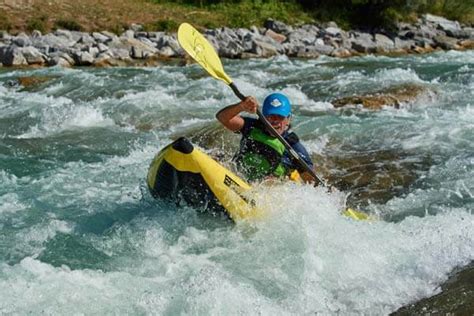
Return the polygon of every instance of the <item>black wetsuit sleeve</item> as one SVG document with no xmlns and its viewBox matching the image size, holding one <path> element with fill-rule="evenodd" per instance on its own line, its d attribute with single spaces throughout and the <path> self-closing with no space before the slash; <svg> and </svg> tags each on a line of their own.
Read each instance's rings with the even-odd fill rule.
<svg viewBox="0 0 474 316">
<path fill-rule="evenodd" d="M 299 140 L 298 136 L 294 133 L 289 134 L 284 137 L 292 147 L 301 158 L 307 163 L 309 167 L 313 168 L 313 163 L 308 152 L 304 146 Z M 305 170 L 298 164 L 297 160 L 293 159 L 286 150 L 281 162 L 289 169 L 296 169 L 300 171 Z"/>
<path fill-rule="evenodd" d="M 258 121 L 257 119 L 249 117 L 242 117 L 244 120 L 244 126 L 239 130 L 235 132 L 238 133 L 239 133 L 243 135 L 243 136 L 247 136 Z"/>
</svg>

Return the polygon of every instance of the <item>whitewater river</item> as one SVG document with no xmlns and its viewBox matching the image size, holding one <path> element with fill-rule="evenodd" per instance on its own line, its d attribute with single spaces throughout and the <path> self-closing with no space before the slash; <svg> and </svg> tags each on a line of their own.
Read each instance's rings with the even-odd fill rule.
<svg viewBox="0 0 474 316">
<path fill-rule="evenodd" d="M 271 215 L 263 222 L 231 224 L 189 208 L 180 209 L 151 199 L 144 182 L 150 162 L 158 150 L 180 135 L 188 135 L 205 150 L 220 152 L 223 161 L 232 155 L 236 136 L 216 128 L 214 114 L 224 106 L 238 101 L 226 85 L 209 77 L 196 65 L 183 67 L 173 63 L 155 68 L 71 69 L 53 68 L 16 70 L 0 69 L 0 314 L 222 314 L 284 315 L 291 314 L 388 314 L 417 301 L 440 293 L 446 281 L 455 273 L 472 269 L 474 250 L 474 50 L 392 58 L 368 56 L 345 59 L 294 60 L 283 57 L 268 60 L 224 61 L 225 68 L 244 94 L 254 94 L 261 102 L 266 94 L 277 89 L 287 94 L 295 105 L 293 126 L 315 159 L 321 158 L 326 175 L 347 176 L 351 164 L 366 165 L 372 176 L 366 184 L 348 181 L 342 189 L 355 194 L 354 202 L 363 211 L 379 218 L 370 222 L 358 222 L 339 215 L 342 194 L 294 184 L 260 188 L 260 200 Z M 398 109 L 389 106 L 377 112 L 356 108 L 334 109 L 330 101 L 336 98 L 387 90 L 401 85 L 422 87 L 426 91 Z M 49 80 L 26 88 L 16 85 L 17 77 L 40 76 Z M 383 175 L 388 180 L 405 175 L 407 179 L 383 189 L 373 184 Z M 473 303 L 474 291 L 472 287 L 456 298 L 464 305 Z M 335 162 L 342 157 L 347 161 L 344 166 Z"/>
</svg>

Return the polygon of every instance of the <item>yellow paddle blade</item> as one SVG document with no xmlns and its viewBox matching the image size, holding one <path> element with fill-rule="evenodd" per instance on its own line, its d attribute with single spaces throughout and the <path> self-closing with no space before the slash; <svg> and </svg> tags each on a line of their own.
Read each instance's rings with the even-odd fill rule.
<svg viewBox="0 0 474 316">
<path fill-rule="evenodd" d="M 182 48 L 197 62 L 212 76 L 217 79 L 224 81 L 228 85 L 232 83 L 231 79 L 224 71 L 221 61 L 213 47 L 202 34 L 197 31 L 194 27 L 187 23 L 183 23 L 179 26 L 178 33 L 178 41 Z"/>
<path fill-rule="evenodd" d="M 342 214 L 353 219 L 358 220 L 368 220 L 369 218 L 370 217 L 366 214 L 360 211 L 355 210 L 351 208 L 347 208 Z"/>
</svg>

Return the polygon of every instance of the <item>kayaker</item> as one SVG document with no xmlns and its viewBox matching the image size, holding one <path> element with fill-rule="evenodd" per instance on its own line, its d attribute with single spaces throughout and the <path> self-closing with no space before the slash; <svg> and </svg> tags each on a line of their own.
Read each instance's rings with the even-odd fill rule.
<svg viewBox="0 0 474 316">
<path fill-rule="evenodd" d="M 248 96 L 242 101 L 225 107 L 216 114 L 216 118 L 228 129 L 242 135 L 239 152 L 235 155 L 235 160 L 240 171 L 243 172 L 249 181 L 262 180 L 271 177 L 282 178 L 289 175 L 295 170 L 299 170 L 302 179 L 308 182 L 314 180 L 308 172 L 301 172 L 301 168 L 290 156 L 282 143 L 276 138 L 271 136 L 270 132 L 266 130 L 265 126 L 257 118 L 246 117 L 239 115 L 243 112 L 254 114 L 256 113 L 258 106 L 257 100 L 252 96 Z M 272 93 L 265 98 L 262 108 L 262 113 L 275 130 L 284 138 L 310 167 L 313 168 L 313 164 L 307 151 L 295 133 L 290 131 L 291 113 L 291 104 L 288 98 L 282 93 Z"/>
</svg>

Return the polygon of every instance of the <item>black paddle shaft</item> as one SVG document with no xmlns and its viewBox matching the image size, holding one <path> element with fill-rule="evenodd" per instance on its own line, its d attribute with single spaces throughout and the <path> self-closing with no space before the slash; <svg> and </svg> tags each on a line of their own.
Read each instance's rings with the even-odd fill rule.
<svg viewBox="0 0 474 316">
<path fill-rule="evenodd" d="M 283 144 L 290 154 L 294 160 L 296 160 L 301 167 L 307 172 L 316 180 L 324 186 L 328 186 L 326 184 L 314 171 L 300 156 L 291 146 L 273 127 L 263 115 L 257 107 L 257 114 L 259 119 L 270 132 L 272 136 L 277 138 Z M 243 101 L 246 97 L 242 94 L 234 83 L 230 83 L 229 85 L 232 89 L 235 94 L 239 99 Z"/>
</svg>

